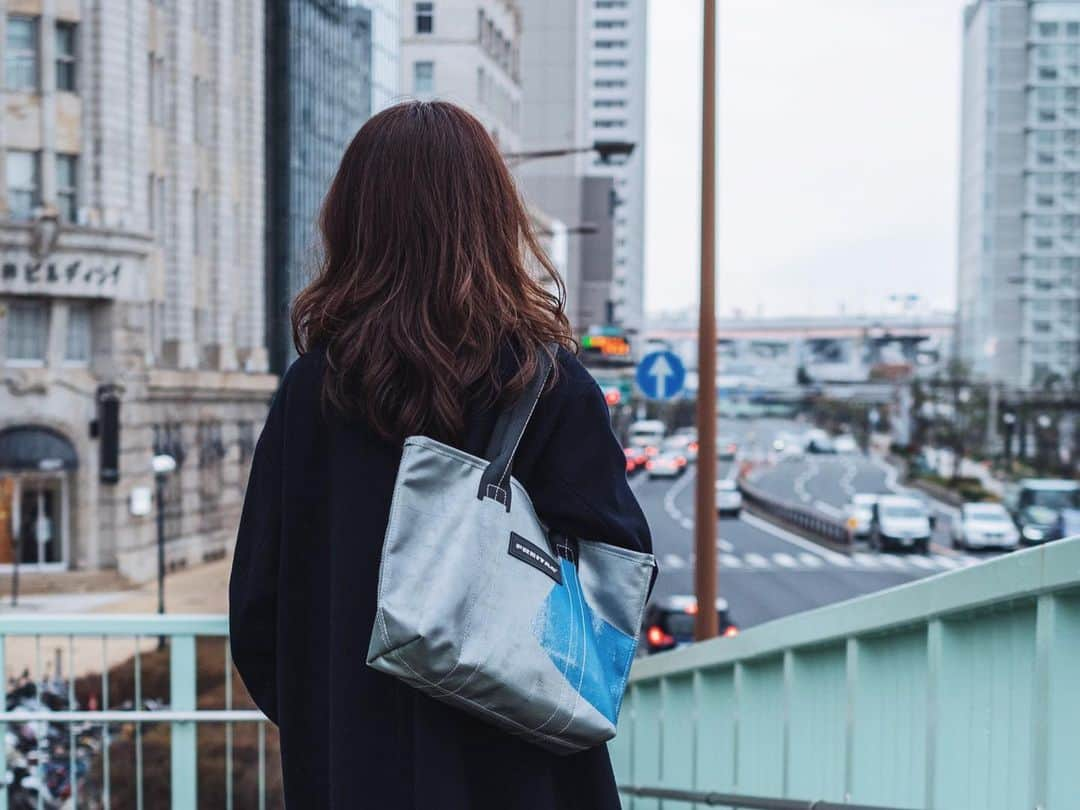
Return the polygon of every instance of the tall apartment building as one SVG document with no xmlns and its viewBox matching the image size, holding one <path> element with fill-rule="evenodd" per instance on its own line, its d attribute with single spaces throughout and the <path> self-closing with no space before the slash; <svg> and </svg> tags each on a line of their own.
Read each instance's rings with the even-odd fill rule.
<svg viewBox="0 0 1080 810">
<path fill-rule="evenodd" d="M 646 111 L 647 0 L 589 0 L 590 23 L 586 89 L 587 119 L 586 142 L 611 141 L 629 141 L 636 145 L 633 154 L 618 162 L 603 163 L 598 155 L 590 154 L 586 171 L 589 176 L 611 178 L 614 186 L 614 265 L 610 298 L 613 321 L 631 329 L 640 329 L 644 322 L 645 115 Z"/>
<path fill-rule="evenodd" d="M 0 566 L 19 564 L 49 569 L 115 567 L 137 579 L 156 571 L 156 535 L 150 500 L 152 455 L 168 452 L 180 463 L 163 497 L 169 565 L 222 555 L 233 537 L 255 438 L 276 381 L 266 370 L 263 306 L 263 10 L 261 0 L 143 0 L 137 14 L 116 0 L 0 0 L 0 163 L 5 169 L 0 202 Z"/>
<path fill-rule="evenodd" d="M 597 232 L 570 235 L 567 278 L 571 320 L 580 331 L 613 320 L 634 330 L 642 325 L 643 295 L 645 32 L 645 0 L 522 0 L 523 25 L 522 54 L 523 151 L 580 148 L 602 141 L 634 142 L 634 153 L 616 163 L 603 163 L 595 152 L 583 151 L 563 157 L 524 162 L 516 169 L 527 196 L 572 227 L 581 226 Z"/>
<path fill-rule="evenodd" d="M 272 370 L 281 374 L 295 357 L 289 314 L 291 302 L 309 280 L 318 262 L 317 214 L 348 143 L 373 111 L 374 15 L 366 3 L 347 4 L 339 0 L 267 0 L 267 31 L 266 144 L 268 228 L 267 239 L 268 332 Z M 386 42 L 381 45 L 379 63 L 385 72 Z"/>
<path fill-rule="evenodd" d="M 401 0 L 401 89 L 405 96 L 423 100 L 438 99 L 452 102 L 466 108 L 482 121 L 504 153 L 518 151 L 520 145 L 521 113 L 520 58 L 521 14 L 517 0 Z"/>
<path fill-rule="evenodd" d="M 957 352 L 981 376 L 1015 386 L 1040 385 L 1056 374 L 1068 378 L 1080 368 L 1080 3 L 1075 0 L 978 0 L 965 10 L 959 238 Z"/>
</svg>

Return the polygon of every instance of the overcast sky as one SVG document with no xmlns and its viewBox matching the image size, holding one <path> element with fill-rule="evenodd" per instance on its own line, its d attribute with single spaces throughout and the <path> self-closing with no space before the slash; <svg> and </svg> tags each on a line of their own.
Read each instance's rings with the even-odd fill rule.
<svg viewBox="0 0 1080 810">
<path fill-rule="evenodd" d="M 889 295 L 916 293 L 932 308 L 952 308 L 954 297 L 962 0 L 720 0 L 719 217 L 718 312 L 729 316 L 736 307 L 747 314 L 790 314 L 887 311 Z M 701 0 L 649 0 L 649 58 L 646 232 L 646 307 L 650 312 L 696 305 L 699 252 Z"/>
</svg>

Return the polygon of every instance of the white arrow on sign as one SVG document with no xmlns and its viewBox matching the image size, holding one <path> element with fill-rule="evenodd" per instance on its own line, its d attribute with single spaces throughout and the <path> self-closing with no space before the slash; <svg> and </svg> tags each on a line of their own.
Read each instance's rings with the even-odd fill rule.
<svg viewBox="0 0 1080 810">
<path fill-rule="evenodd" d="M 665 355 L 661 354 L 653 363 L 647 372 L 648 376 L 653 377 L 656 381 L 657 399 L 665 399 L 667 395 L 667 377 L 674 375 L 674 370 L 669 363 Z"/>
</svg>

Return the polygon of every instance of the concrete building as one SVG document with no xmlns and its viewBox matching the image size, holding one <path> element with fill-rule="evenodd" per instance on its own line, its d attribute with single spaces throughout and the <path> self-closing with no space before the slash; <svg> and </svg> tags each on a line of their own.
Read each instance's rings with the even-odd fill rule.
<svg viewBox="0 0 1080 810">
<path fill-rule="evenodd" d="M 401 88 L 404 96 L 423 100 L 438 99 L 453 102 L 467 109 L 480 119 L 504 152 L 515 152 L 520 148 L 521 114 L 520 60 L 521 14 L 517 0 L 401 0 Z"/>
<path fill-rule="evenodd" d="M 309 280 L 318 262 L 317 220 L 321 204 L 349 142 L 373 111 L 373 11 L 364 3 L 345 4 L 338 0 L 273 0 L 266 4 L 268 91 L 266 95 L 267 239 L 266 270 L 270 304 L 267 310 L 271 368 L 281 374 L 295 357 L 289 314 L 291 302 Z M 379 56 L 380 69 L 385 73 L 388 54 L 385 41 Z M 388 91 L 384 85 L 380 91 L 384 97 Z"/>
<path fill-rule="evenodd" d="M 594 177 L 611 177 L 614 188 L 613 204 L 614 216 L 614 267 L 609 297 L 615 322 L 631 330 L 643 327 L 644 307 L 645 116 L 646 110 L 647 0 L 588 0 L 590 21 L 586 92 L 587 106 L 586 142 L 627 141 L 636 145 L 632 155 L 617 162 L 602 162 L 597 154 L 588 155 L 587 174 Z"/>
<path fill-rule="evenodd" d="M 370 12 L 371 28 L 371 110 L 373 114 L 382 110 L 399 100 L 400 48 L 401 35 L 399 17 L 400 0 L 350 0 L 350 4 L 364 7 Z"/>
<path fill-rule="evenodd" d="M 167 451 L 183 463 L 167 484 L 164 500 L 168 564 L 184 564 L 222 555 L 233 537 L 254 442 L 276 382 L 266 371 L 263 307 L 263 5 L 261 0 L 143 2 L 137 15 L 116 0 L 0 0 L 0 163 L 6 169 L 0 199 L 0 563 L 59 569 L 114 567 L 139 580 L 156 571 L 156 533 L 150 504 L 151 456 Z"/>
<path fill-rule="evenodd" d="M 597 232 L 572 235 L 568 258 L 569 313 L 579 331 L 614 320 L 632 330 L 641 328 L 643 300 L 645 17 L 645 0 L 522 0 L 523 151 L 576 148 L 581 151 L 561 157 L 523 161 L 516 169 L 526 195 L 574 228 L 584 226 Z M 599 141 L 633 141 L 634 154 L 618 163 L 606 164 L 586 148 Z M 599 190 L 606 188 L 608 196 L 600 205 Z"/>
<path fill-rule="evenodd" d="M 1017 386 L 1041 385 L 1056 375 L 1068 378 L 1080 368 L 1080 28 L 1080 2 L 1069 0 L 1022 2 L 1015 0 L 978 0 L 965 10 L 957 334 L 958 355 L 980 376 Z"/>
</svg>

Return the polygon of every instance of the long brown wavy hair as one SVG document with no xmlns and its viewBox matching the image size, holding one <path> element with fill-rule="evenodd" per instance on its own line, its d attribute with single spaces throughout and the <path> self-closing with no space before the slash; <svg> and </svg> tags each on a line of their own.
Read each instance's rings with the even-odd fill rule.
<svg viewBox="0 0 1080 810">
<path fill-rule="evenodd" d="M 482 124 L 465 110 L 446 102 L 408 102 L 389 107 L 366 122 L 350 143 L 324 201 L 320 217 L 322 252 L 317 275 L 295 300 L 291 315 L 294 342 L 299 353 L 325 349 L 329 366 L 323 383 L 325 398 L 346 416 L 362 416 L 377 434 L 393 441 L 419 433 L 450 442 L 462 436 L 467 400 L 477 387 L 488 392 L 489 403 L 499 396 L 509 398 L 524 388 L 537 370 L 537 351 L 556 343 L 573 350 L 574 342 L 565 311 L 565 286 L 538 242 L 525 208 L 501 154 Z M 507 349 L 517 356 L 518 370 L 509 381 L 500 380 L 500 358 Z"/>
</svg>

